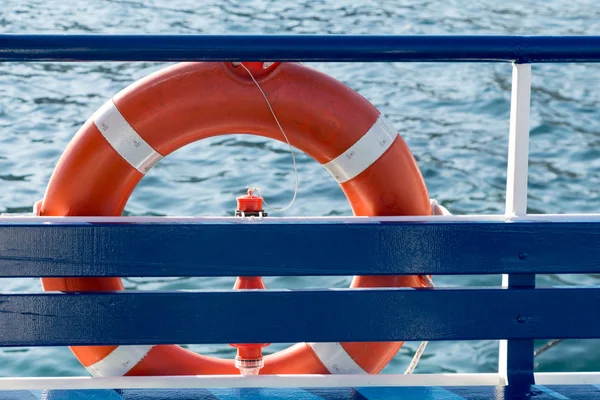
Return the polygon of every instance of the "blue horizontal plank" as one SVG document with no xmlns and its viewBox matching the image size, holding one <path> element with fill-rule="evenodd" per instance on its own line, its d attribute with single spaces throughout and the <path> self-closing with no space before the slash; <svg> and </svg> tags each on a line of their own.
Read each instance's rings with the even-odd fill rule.
<svg viewBox="0 0 600 400">
<path fill-rule="evenodd" d="M 0 398 L 7 400 L 32 400 L 36 399 L 55 400 L 81 400 L 85 399 L 106 400 L 136 400 L 140 399 L 183 400 L 191 399 L 204 400 L 237 400 L 242 399 L 253 400 L 290 399 L 317 400 L 391 400 L 404 399 L 435 400 L 554 400 L 558 399 L 595 400 L 600 397 L 600 389 L 592 385 L 558 385 L 546 386 L 535 385 L 531 386 L 504 386 L 494 387 L 488 386 L 424 387 L 380 387 L 348 388 L 342 387 L 313 389 L 291 388 L 252 388 L 230 389 L 226 388 L 204 389 L 127 389 L 119 390 L 109 389 L 22 391 L 0 391 Z"/>
<path fill-rule="evenodd" d="M 600 223 L 559 223 L 537 222 L 520 223 L 486 222 L 405 223 L 397 222 L 375 223 L 287 223 L 117 224 L 60 224 L 0 225 L 0 277 L 80 276 L 254 276 L 447 274 L 600 273 Z M 234 244 L 241 243 L 245 246 L 238 248 Z"/>
<path fill-rule="evenodd" d="M 600 338 L 600 322 L 591 314 L 590 305 L 600 303 L 600 289 L 596 288 L 576 289 L 405 289 L 273 291 L 155 292 L 138 292 L 71 294 L 53 293 L 0 295 L 0 346 L 35 346 L 109 344 L 229 343 L 369 341 L 563 338 Z"/>
<path fill-rule="evenodd" d="M 422 61 L 434 62 L 465 61 L 470 62 L 513 61 L 521 63 L 554 62 L 598 62 L 600 58 L 600 36 L 420 36 L 398 35 L 381 36 L 373 35 L 147 35 L 39 35 L 4 34 L 0 36 L 0 61 L 85 61 L 89 60 L 108 61 L 337 61 L 401 61 L 405 62 Z"/>
</svg>

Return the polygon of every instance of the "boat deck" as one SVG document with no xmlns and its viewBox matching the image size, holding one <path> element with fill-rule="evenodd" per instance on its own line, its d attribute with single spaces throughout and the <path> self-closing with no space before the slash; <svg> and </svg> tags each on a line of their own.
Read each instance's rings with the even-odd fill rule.
<svg viewBox="0 0 600 400">
<path fill-rule="evenodd" d="M 7 400 L 81 400 L 85 399 L 100 400 L 139 400 L 143 399 L 154 400 L 182 400 L 186 399 L 205 400 L 266 400 L 285 399 L 308 400 L 340 400 L 344 399 L 357 400 L 512 400 L 555 400 L 559 399 L 590 400 L 600 398 L 600 385 L 563 385 L 551 386 L 535 385 L 529 386 L 493 386 L 407 387 L 362 387 L 308 388 L 227 388 L 205 389 L 102 389 L 26 391 L 0 391 L 0 398 Z"/>
</svg>

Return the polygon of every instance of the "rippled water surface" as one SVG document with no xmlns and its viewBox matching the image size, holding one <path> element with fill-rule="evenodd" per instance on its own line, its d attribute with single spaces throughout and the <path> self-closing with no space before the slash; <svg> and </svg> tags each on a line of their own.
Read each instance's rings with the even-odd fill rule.
<svg viewBox="0 0 600 400">
<path fill-rule="evenodd" d="M 235 34 L 260 33 L 499 34 L 597 34 L 600 30 L 600 3 L 596 1 L 530 0 L 515 2 L 454 0 L 450 1 L 226 1 L 168 0 L 140 1 L 68 1 L 0 0 L 0 33 L 98 33 Z M 498 213 L 503 211 L 510 94 L 511 65 L 505 64 L 389 64 L 311 63 L 313 67 L 330 74 L 362 94 L 391 119 L 416 156 L 431 195 L 455 213 Z M 25 212 L 42 196 L 57 159 L 80 126 L 107 99 L 127 85 L 168 64 L 91 62 L 87 63 L 0 63 L 0 212 Z M 531 143 L 529 211 L 539 213 L 600 212 L 600 66 L 590 64 L 534 66 L 531 112 Z M 293 173 L 287 148 L 281 143 L 243 135 L 211 139 L 186 147 L 159 163 L 138 186 L 126 208 L 127 215 L 230 215 L 237 197 L 248 184 L 260 186 L 271 202 L 283 206 L 293 195 Z M 284 215 L 350 215 L 350 209 L 343 195 L 328 173 L 310 158 L 298 154 L 300 188 L 296 204 Z M 496 341 L 431 343 L 417 372 L 488 372 L 497 367 Z M 0 349 L 0 375 L 80 375 L 87 374 L 66 348 Z M 539 371 L 600 369 L 600 349 L 594 341 L 567 341 L 536 359 Z M 229 288 L 233 279 L 127 279 L 127 288 L 152 289 Z M 350 279 L 275 278 L 267 280 L 270 287 L 345 287 Z M 539 284 L 599 284 L 598 276 L 543 276 Z M 499 285 L 499 277 L 437 277 L 439 284 Z M 1 280 L 2 290 L 32 291 L 41 289 L 37 279 Z M 385 372 L 403 371 L 418 344 L 407 343 Z M 227 346 L 192 346 L 203 353 L 232 357 L 233 349 Z"/>
</svg>

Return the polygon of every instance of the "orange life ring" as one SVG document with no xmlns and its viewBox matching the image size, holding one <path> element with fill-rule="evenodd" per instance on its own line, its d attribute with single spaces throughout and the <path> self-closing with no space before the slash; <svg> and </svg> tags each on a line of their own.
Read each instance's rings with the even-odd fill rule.
<svg viewBox="0 0 600 400">
<path fill-rule="evenodd" d="M 209 137 L 233 133 L 249 133 L 282 141 L 281 134 L 263 98 L 245 70 L 230 63 L 181 63 L 154 73 L 126 88 L 100 108 L 80 129 L 60 159 L 49 184 L 38 214 L 46 216 L 120 216 L 136 185 L 157 161 L 185 145 Z M 253 73 L 268 97 L 293 146 L 306 153 L 327 168 L 340 184 L 356 216 L 431 215 L 431 207 L 425 183 L 410 150 L 394 128 L 375 107 L 357 93 L 333 78 L 297 63 L 244 63 Z M 79 346 L 70 348 L 92 375 L 103 376 L 128 375 L 173 375 L 238 374 L 233 361 L 199 355 L 175 345 L 151 346 Z M 379 373 L 402 346 L 401 342 L 385 343 L 301 343 L 266 357 L 263 374 Z M 43 278 L 42 283 L 46 291 L 108 291 L 123 290 L 121 278 Z M 419 276 L 357 276 L 350 287 L 425 287 Z"/>
</svg>

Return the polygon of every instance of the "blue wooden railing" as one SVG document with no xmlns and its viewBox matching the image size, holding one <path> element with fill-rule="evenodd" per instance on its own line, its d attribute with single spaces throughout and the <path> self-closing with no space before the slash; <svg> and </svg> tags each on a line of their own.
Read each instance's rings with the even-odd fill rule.
<svg viewBox="0 0 600 400">
<path fill-rule="evenodd" d="M 554 62 L 599 62 L 600 36 L 388 36 L 366 35 L 147 35 L 16 35 L 0 34 L 0 61 L 72 61 L 97 60 L 120 61 L 358 61 L 447 62 L 452 61 L 475 62 L 504 61 L 523 63 Z"/>
<path fill-rule="evenodd" d="M 598 223 L 378 223 L 364 224 L 334 223 L 251 223 L 243 224 L 206 223 L 186 224 L 37 224 L 0 227 L 0 275 L 12 277 L 53 276 L 298 276 L 339 275 L 587 273 L 599 271 Z M 351 289 L 248 292 L 227 291 L 61 294 L 53 293 L 0 296 L 3 325 L 16 328 L 0 330 L 0 344 L 33 346 L 78 344 L 280 342 L 311 341 L 355 341 L 586 338 L 600 337 L 600 325 L 590 318 L 590 306 L 600 301 L 600 288 L 551 288 L 539 289 L 461 288 L 457 289 Z M 243 243 L 245 248 L 232 252 L 232 243 Z M 37 329 L 18 329 L 26 325 Z"/>
<path fill-rule="evenodd" d="M 105 276 L 279 276 L 435 274 L 510 274 L 505 288 L 312 290 L 292 291 L 236 291 L 0 294 L 0 346 L 23 346 L 161 343 L 231 343 L 317 341 L 467 340 L 486 339 L 507 339 L 507 374 L 510 383 L 533 383 L 533 338 L 600 338 L 600 323 L 591 315 L 600 298 L 600 288 L 535 288 L 535 273 L 600 273 L 600 216 L 526 218 L 523 202 L 512 210 L 507 204 L 507 218 L 430 218 L 370 220 L 296 220 L 276 219 L 244 223 L 222 220 L 202 220 L 158 223 L 127 219 L 121 222 L 0 219 L 0 277 Z M 363 61 L 568 62 L 600 62 L 600 37 L 400 36 L 162 36 L 0 35 L 0 61 L 164 60 Z M 526 197 L 526 187 L 510 189 L 512 198 Z M 230 244 L 244 242 L 244 248 L 237 251 Z"/>
</svg>

